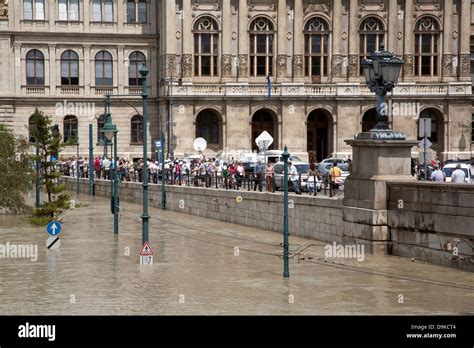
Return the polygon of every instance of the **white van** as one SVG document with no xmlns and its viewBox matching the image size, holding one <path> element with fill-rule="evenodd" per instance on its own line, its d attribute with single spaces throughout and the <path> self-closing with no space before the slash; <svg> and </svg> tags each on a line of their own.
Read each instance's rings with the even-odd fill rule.
<svg viewBox="0 0 474 348">
<path fill-rule="evenodd" d="M 442 170 L 446 178 L 446 182 L 451 182 L 451 176 L 455 169 L 456 171 L 456 166 L 459 164 L 461 165 L 461 170 L 463 170 L 466 175 L 465 182 L 468 183 L 473 183 L 473 176 L 474 176 L 472 171 L 473 169 L 471 165 L 469 164 L 463 163 L 449 163 L 444 166 Z"/>
</svg>

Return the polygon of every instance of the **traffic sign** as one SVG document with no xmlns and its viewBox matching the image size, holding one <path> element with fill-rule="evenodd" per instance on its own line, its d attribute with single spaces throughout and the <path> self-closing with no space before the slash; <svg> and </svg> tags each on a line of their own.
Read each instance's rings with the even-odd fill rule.
<svg viewBox="0 0 474 348">
<path fill-rule="evenodd" d="M 273 138 L 267 131 L 263 131 L 255 140 L 256 145 L 262 150 L 266 150 L 272 144 L 274 139 Z"/>
<path fill-rule="evenodd" d="M 420 118 L 419 121 L 419 137 L 431 136 L 431 122 L 432 122 L 431 118 Z"/>
<path fill-rule="evenodd" d="M 47 231 L 51 236 L 55 236 L 58 235 L 61 231 L 61 225 L 59 222 L 55 221 L 51 221 L 47 226 Z"/>
<path fill-rule="evenodd" d="M 161 140 L 155 140 L 155 149 L 160 149 L 161 147 Z"/>
<path fill-rule="evenodd" d="M 149 243 L 146 241 L 143 245 L 143 246 L 140 252 L 140 256 L 146 256 L 153 255 L 154 253 Z"/>
<path fill-rule="evenodd" d="M 424 147 L 428 148 L 431 147 L 432 143 L 430 142 L 428 138 L 427 139 L 426 137 L 422 139 L 418 144 L 420 148 L 426 148 Z"/>
<path fill-rule="evenodd" d="M 46 246 L 48 250 L 58 250 L 61 244 L 60 238 L 57 236 L 49 236 L 46 242 Z"/>
</svg>

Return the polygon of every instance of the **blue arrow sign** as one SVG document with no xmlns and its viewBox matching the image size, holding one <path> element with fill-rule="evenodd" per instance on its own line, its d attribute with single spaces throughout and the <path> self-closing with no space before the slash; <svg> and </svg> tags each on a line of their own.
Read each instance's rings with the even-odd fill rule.
<svg viewBox="0 0 474 348">
<path fill-rule="evenodd" d="M 55 221 L 51 221 L 47 226 L 47 231 L 51 236 L 55 236 L 58 235 L 61 231 L 61 225 L 59 222 Z"/>
</svg>

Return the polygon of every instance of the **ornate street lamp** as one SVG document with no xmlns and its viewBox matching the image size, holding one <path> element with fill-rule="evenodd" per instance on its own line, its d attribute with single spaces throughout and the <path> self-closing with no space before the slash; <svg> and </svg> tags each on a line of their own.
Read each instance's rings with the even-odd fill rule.
<svg viewBox="0 0 474 348">
<path fill-rule="evenodd" d="M 142 94 L 141 94 L 143 101 L 143 166 L 142 173 L 143 195 L 143 202 L 142 225 L 142 244 L 148 241 L 149 222 L 148 207 L 148 165 L 147 130 L 148 115 L 147 114 L 148 105 L 147 102 L 148 97 L 147 86 L 147 75 L 149 74 L 149 70 L 147 69 L 145 64 L 143 64 L 139 71 L 142 77 Z"/>
<path fill-rule="evenodd" d="M 389 128 L 388 123 L 389 109 L 385 102 L 385 98 L 388 92 L 392 91 L 399 77 L 401 69 L 404 63 L 400 58 L 395 57 L 392 53 L 385 51 L 382 45 L 381 50 L 373 52 L 370 59 L 363 59 L 362 65 L 366 82 L 369 86 L 371 91 L 375 93 L 377 97 L 377 102 L 376 106 L 377 114 L 377 123 L 375 127 L 368 132 L 358 134 L 357 139 L 406 140 L 406 134 L 399 132 L 395 132 Z"/>
<path fill-rule="evenodd" d="M 288 278 L 289 276 L 289 243 L 288 239 L 289 231 L 289 224 L 288 217 L 289 219 L 288 204 L 289 204 L 288 197 L 288 160 L 290 155 L 285 144 L 284 151 L 282 154 L 282 159 L 284 163 L 284 222 L 284 227 L 283 225 L 284 233 L 284 268 L 283 277 Z"/>
<path fill-rule="evenodd" d="M 113 138 L 114 146 L 113 160 L 114 165 L 113 172 L 113 194 L 111 198 L 112 210 L 113 215 L 114 213 L 114 235 L 118 237 L 118 173 L 117 166 L 118 168 L 117 157 L 117 135 L 118 131 L 116 125 L 112 122 L 112 118 L 108 106 L 108 95 L 106 98 L 106 105 L 105 122 L 103 127 L 101 131 L 106 140 L 109 142 L 111 142 Z"/>
</svg>

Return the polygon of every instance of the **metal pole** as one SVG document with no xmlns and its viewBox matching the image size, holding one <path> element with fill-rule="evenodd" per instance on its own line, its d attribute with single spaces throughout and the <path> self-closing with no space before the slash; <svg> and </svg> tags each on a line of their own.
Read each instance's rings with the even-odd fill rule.
<svg viewBox="0 0 474 348">
<path fill-rule="evenodd" d="M 36 208 L 39 208 L 40 206 L 40 167 L 39 148 L 38 141 L 39 140 L 35 139 L 36 145 L 36 200 L 35 204 Z"/>
<path fill-rule="evenodd" d="M 424 136 L 423 140 L 424 156 L 424 178 L 426 182 L 427 180 L 427 149 L 426 145 L 427 139 L 427 133 L 426 120 L 424 123 Z"/>
<path fill-rule="evenodd" d="M 161 132 L 161 141 L 162 145 L 161 156 L 161 184 L 161 208 L 162 210 L 166 209 L 166 202 L 165 181 L 165 145 L 164 141 L 165 137 L 163 132 Z"/>
<path fill-rule="evenodd" d="M 284 162 L 284 227 L 284 270 L 283 277 L 289 277 L 289 262 L 288 258 L 289 254 L 289 247 L 288 236 L 289 232 L 288 215 L 288 203 L 289 205 L 288 198 L 288 160 L 289 156 L 285 156 L 285 154 L 288 154 L 287 149 L 287 146 L 284 147 L 284 155 L 283 154 Z"/>
<path fill-rule="evenodd" d="M 172 111 L 173 103 L 173 92 L 172 88 L 173 80 L 174 79 L 170 78 L 168 92 L 169 90 L 169 119 L 170 139 L 170 157 L 171 163 L 174 163 L 174 151 L 173 122 L 173 115 Z"/>
<path fill-rule="evenodd" d="M 147 150 L 147 100 L 148 96 L 147 89 L 147 80 L 148 70 L 144 67 L 140 72 L 142 75 L 142 87 L 143 109 L 143 170 L 142 174 L 143 180 L 143 203 L 142 226 L 142 244 L 148 241 L 148 222 L 149 218 L 148 211 L 148 172 L 147 159 L 148 155 Z"/>
<path fill-rule="evenodd" d="M 117 168 L 118 168 L 116 161 L 117 157 L 117 133 L 115 133 L 114 136 L 114 168 L 113 172 L 114 177 L 113 194 L 113 201 L 114 223 L 114 236 L 118 236 L 119 223 L 118 218 L 118 172 Z"/>
<path fill-rule="evenodd" d="M 89 195 L 94 195 L 94 174 L 93 147 L 93 128 L 92 124 L 89 124 Z"/>
</svg>

